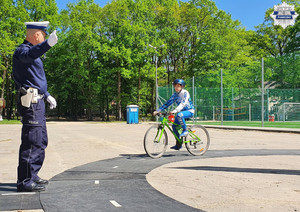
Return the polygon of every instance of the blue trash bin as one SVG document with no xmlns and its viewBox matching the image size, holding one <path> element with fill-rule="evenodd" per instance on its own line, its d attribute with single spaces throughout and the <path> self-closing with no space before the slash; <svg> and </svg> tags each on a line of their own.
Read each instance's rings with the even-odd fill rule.
<svg viewBox="0 0 300 212">
<path fill-rule="evenodd" d="M 135 105 L 128 105 L 127 108 L 127 124 L 138 124 L 139 122 L 139 106 Z"/>
</svg>

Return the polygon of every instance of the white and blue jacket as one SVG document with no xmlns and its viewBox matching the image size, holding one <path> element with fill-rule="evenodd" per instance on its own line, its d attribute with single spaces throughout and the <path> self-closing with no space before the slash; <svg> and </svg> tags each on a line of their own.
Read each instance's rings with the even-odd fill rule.
<svg viewBox="0 0 300 212">
<path fill-rule="evenodd" d="M 162 111 L 166 109 L 175 102 L 176 102 L 177 106 L 173 111 L 170 112 L 175 113 L 177 113 L 181 111 L 189 111 L 192 113 L 194 113 L 194 107 L 190 97 L 190 95 L 188 91 L 184 89 L 182 89 L 179 93 L 175 92 L 166 103 L 159 108 L 157 112 L 158 112 Z"/>
</svg>

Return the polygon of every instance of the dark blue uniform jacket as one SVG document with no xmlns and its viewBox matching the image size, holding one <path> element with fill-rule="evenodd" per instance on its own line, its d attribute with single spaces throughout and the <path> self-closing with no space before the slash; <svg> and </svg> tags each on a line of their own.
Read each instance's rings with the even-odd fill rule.
<svg viewBox="0 0 300 212">
<path fill-rule="evenodd" d="M 47 90 L 47 82 L 45 74 L 42 60 L 40 58 L 43 54 L 51 48 L 48 44 L 46 39 L 44 42 L 33 46 L 30 42 L 25 40 L 16 50 L 13 56 L 13 76 L 17 91 L 21 87 L 27 89 L 30 87 L 38 89 L 39 94 L 44 94 L 46 99 L 50 95 Z"/>
</svg>

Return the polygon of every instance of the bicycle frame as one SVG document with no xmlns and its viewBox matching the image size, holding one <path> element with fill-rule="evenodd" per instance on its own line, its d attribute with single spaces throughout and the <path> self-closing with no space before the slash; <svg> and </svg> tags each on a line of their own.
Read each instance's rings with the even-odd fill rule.
<svg viewBox="0 0 300 212">
<path fill-rule="evenodd" d="M 165 116 L 160 116 L 164 119 L 161 120 L 161 124 L 158 126 L 163 128 L 161 128 L 161 132 L 158 140 L 159 142 L 162 137 L 163 133 L 165 129 L 165 127 L 167 127 L 173 135 L 177 141 L 181 144 L 183 141 L 183 139 L 177 137 L 177 136 L 174 132 L 169 125 L 169 124 L 173 124 L 177 126 L 180 126 L 181 128 L 181 125 L 175 123 L 168 120 Z M 187 129 L 189 133 L 193 140 L 194 139 L 198 139 L 199 142 L 201 140 L 198 136 L 194 134 L 194 132 L 188 129 Z M 186 143 L 190 142 L 190 140 L 186 140 L 186 141 L 183 142 Z M 156 132 L 159 133 L 159 131 Z M 157 134 L 156 137 L 158 136 Z"/>
</svg>

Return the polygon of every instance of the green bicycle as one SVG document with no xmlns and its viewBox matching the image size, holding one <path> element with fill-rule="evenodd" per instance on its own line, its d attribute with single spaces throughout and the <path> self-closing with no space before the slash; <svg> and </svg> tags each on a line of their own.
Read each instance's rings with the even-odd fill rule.
<svg viewBox="0 0 300 212">
<path fill-rule="evenodd" d="M 153 126 L 148 129 L 145 134 L 144 139 L 144 148 L 146 153 L 152 158 L 160 158 L 165 152 L 167 148 L 168 142 L 168 138 L 166 128 L 168 128 L 175 138 L 180 145 L 184 143 L 188 152 L 195 156 L 199 156 L 204 154 L 208 150 L 210 143 L 210 137 L 208 132 L 203 125 L 196 125 L 188 126 L 187 130 L 189 132 L 187 136 L 178 138 L 172 129 L 168 124 L 175 124 L 178 130 L 179 134 L 181 133 L 182 129 L 180 125 L 178 125 L 167 118 L 168 114 L 166 113 L 159 113 L 161 123 L 157 126 Z"/>
</svg>

